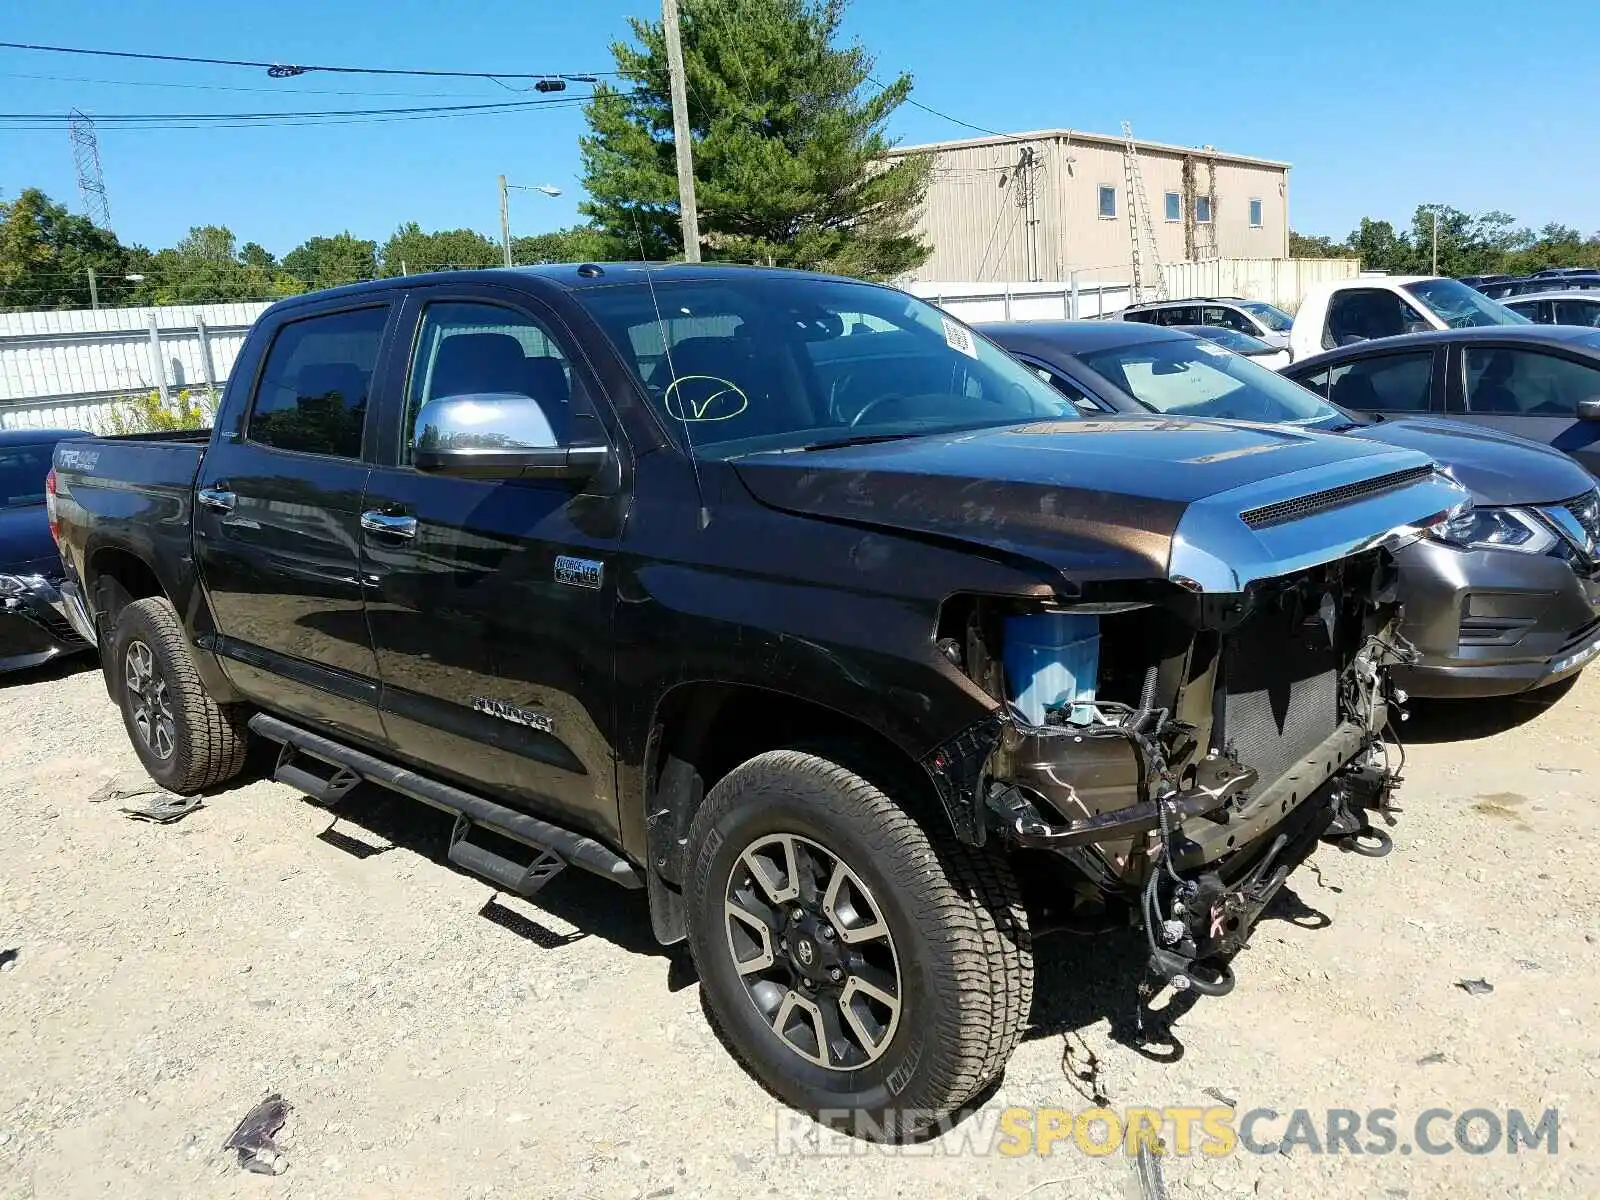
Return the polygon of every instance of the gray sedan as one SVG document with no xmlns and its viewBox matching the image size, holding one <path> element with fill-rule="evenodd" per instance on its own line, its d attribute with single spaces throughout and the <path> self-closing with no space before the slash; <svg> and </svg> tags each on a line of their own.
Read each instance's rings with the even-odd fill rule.
<svg viewBox="0 0 1600 1200">
<path fill-rule="evenodd" d="M 1374 420 L 1344 410 L 1238 355 L 1172 329 L 1128 323 L 1058 321 L 982 325 L 979 330 L 1028 364 L 1082 408 L 1106 412 L 1169 414 L 1262 422 L 1357 436 L 1424 451 L 1473 493 L 1475 505 L 1398 554 L 1406 616 L 1403 632 L 1422 653 L 1422 663 L 1403 676 L 1413 695 L 1478 696 L 1509 694 L 1548 684 L 1577 672 L 1600 651 L 1600 497 L 1594 477 L 1562 453 L 1499 431 L 1426 417 Z"/>
</svg>

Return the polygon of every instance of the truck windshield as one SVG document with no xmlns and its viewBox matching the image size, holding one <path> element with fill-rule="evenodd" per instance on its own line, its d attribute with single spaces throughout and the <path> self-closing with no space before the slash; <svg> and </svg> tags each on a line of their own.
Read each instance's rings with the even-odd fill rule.
<svg viewBox="0 0 1600 1200">
<path fill-rule="evenodd" d="M 1258 320 L 1271 332 L 1288 332 L 1292 327 L 1293 319 L 1289 314 L 1268 303 L 1256 301 L 1240 301 L 1237 306 Z"/>
<path fill-rule="evenodd" d="M 753 273 L 684 280 L 663 279 L 582 290 L 577 297 L 610 337 L 672 433 L 701 457 L 724 459 L 748 454 L 953 432 L 1044 419 L 1078 419 L 1077 408 L 1019 363 L 941 311 L 898 290 L 841 280 Z"/>
<path fill-rule="evenodd" d="M 1154 411 L 1170 415 L 1228 419 L 1329 428 L 1354 424 L 1348 414 L 1318 398 L 1314 393 L 1253 362 L 1207 341 L 1186 338 L 1141 342 L 1076 354 L 1086 365 Z"/>
<path fill-rule="evenodd" d="M 1449 328 L 1460 328 L 1531 323 L 1527 318 L 1453 279 L 1435 278 L 1399 285 L 1407 292 L 1423 303 Z"/>
<path fill-rule="evenodd" d="M 43 504 L 45 500 L 45 479 L 51 467 L 53 448 L 51 444 L 17 445 L 0 447 L 0 509 Z"/>
</svg>

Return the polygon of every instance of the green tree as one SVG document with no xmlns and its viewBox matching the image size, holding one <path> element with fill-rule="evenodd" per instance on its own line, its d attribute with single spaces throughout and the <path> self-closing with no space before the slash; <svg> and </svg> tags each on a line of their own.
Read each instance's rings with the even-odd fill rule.
<svg viewBox="0 0 1600 1200">
<path fill-rule="evenodd" d="M 414 221 L 400 226 L 381 249 L 382 273 L 387 276 L 447 269 L 478 268 L 500 265 L 503 261 L 503 252 L 500 246 L 479 232 L 464 229 L 427 233 Z"/>
<path fill-rule="evenodd" d="M 194 226 L 174 247 L 157 252 L 150 261 L 142 295 L 157 304 L 200 303 L 271 299 L 306 290 L 289 276 L 242 262 L 233 232 L 225 226 Z"/>
<path fill-rule="evenodd" d="M 1569 266 L 1583 266 L 1600 268 L 1600 234 L 1585 239 L 1577 229 L 1558 223 L 1550 223 L 1543 227 L 1538 236 L 1506 256 L 1502 269 L 1507 272 L 1524 274 L 1552 267 Z"/>
<path fill-rule="evenodd" d="M 331 237 L 312 237 L 284 256 L 282 270 L 310 288 L 325 288 L 375 278 L 377 274 L 377 245 L 375 241 L 358 238 L 346 231 Z"/>
<path fill-rule="evenodd" d="M 933 163 L 926 155 L 885 163 L 887 120 L 911 92 L 911 78 L 903 73 L 882 89 L 870 82 L 874 59 L 859 45 L 838 45 L 846 0 L 684 0 L 681 24 L 703 257 L 818 269 L 873 278 L 891 277 L 921 265 L 932 250 L 915 237 L 915 217 L 925 195 Z M 611 49 L 626 91 L 601 85 L 585 110 L 592 132 L 581 142 L 589 200 L 579 207 L 605 233 L 613 256 L 671 258 L 681 247 L 667 64 L 661 24 L 635 18 L 629 20 L 637 46 L 618 42 Z"/>
<path fill-rule="evenodd" d="M 1289 241 L 1289 253 L 1291 258 L 1335 258 L 1348 256 L 1349 248 L 1329 237 L 1304 235 L 1291 230 Z"/>
<path fill-rule="evenodd" d="M 580 225 L 541 234 L 512 238 L 513 261 L 519 264 L 576 263 L 607 258 L 610 247 L 605 234 L 594 226 Z"/>
<path fill-rule="evenodd" d="M 245 244 L 239 251 L 239 261 L 246 266 L 269 272 L 278 265 L 276 257 L 258 243 L 252 241 Z"/>
<path fill-rule="evenodd" d="M 1406 234 L 1398 233 L 1390 222 L 1363 218 L 1358 229 L 1351 233 L 1345 243 L 1348 251 L 1360 259 L 1363 269 L 1399 274 L 1417 273 L 1418 265 L 1415 249 Z"/>
<path fill-rule="evenodd" d="M 129 272 L 129 251 L 122 247 L 113 233 L 97 228 L 85 217 L 70 213 L 37 188 L 26 188 L 11 202 L 0 202 L 0 307 L 43 308 L 90 308 L 89 268 L 96 271 L 98 294 L 102 304 L 112 304 L 133 291 L 125 277 Z"/>
</svg>

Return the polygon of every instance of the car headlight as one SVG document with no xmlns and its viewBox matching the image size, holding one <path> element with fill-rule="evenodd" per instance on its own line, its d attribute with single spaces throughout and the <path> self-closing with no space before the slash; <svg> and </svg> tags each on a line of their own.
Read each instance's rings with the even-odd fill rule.
<svg viewBox="0 0 1600 1200">
<path fill-rule="evenodd" d="M 1514 507 L 1477 508 L 1469 503 L 1455 508 L 1445 521 L 1429 530 L 1431 536 L 1450 545 L 1465 549 L 1505 549 L 1531 554 L 1545 554 L 1557 544 L 1558 536 L 1538 516 L 1528 510 Z"/>
</svg>

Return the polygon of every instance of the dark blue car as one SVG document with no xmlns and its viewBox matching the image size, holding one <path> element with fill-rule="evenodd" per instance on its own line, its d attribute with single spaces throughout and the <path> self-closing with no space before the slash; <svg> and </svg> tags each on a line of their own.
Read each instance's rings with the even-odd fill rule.
<svg viewBox="0 0 1600 1200">
<path fill-rule="evenodd" d="M 59 656 L 90 649 L 65 616 L 57 588 L 62 575 L 61 562 L 51 533 L 47 505 L 46 481 L 58 442 L 87 435 L 73 430 L 0 430 L 0 672 L 33 667 Z"/>
</svg>

